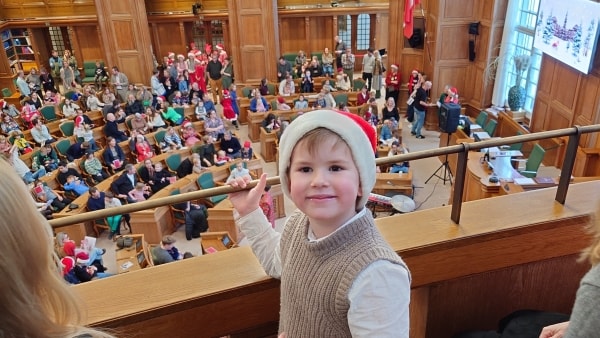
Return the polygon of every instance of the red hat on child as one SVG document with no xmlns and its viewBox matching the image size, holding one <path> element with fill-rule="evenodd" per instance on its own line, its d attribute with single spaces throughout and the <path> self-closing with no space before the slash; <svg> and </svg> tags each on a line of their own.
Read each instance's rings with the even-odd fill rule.
<svg viewBox="0 0 600 338">
<path fill-rule="evenodd" d="M 222 50 L 224 49 L 224 46 L 220 43 L 219 42 L 216 46 L 217 49 Z"/>
<path fill-rule="evenodd" d="M 290 196 L 289 171 L 293 151 L 298 142 L 309 132 L 318 128 L 325 128 L 338 135 L 348 146 L 359 174 L 360 188 L 361 193 L 356 202 L 356 210 L 363 209 L 375 184 L 376 176 L 375 154 L 377 142 L 375 128 L 359 116 L 351 113 L 323 109 L 300 115 L 286 129 L 282 135 L 279 144 L 279 170 L 282 189 L 285 195 Z"/>
<path fill-rule="evenodd" d="M 75 243 L 71 241 L 70 241 L 63 243 L 63 249 L 66 255 L 71 256 L 75 256 Z"/>
<path fill-rule="evenodd" d="M 81 251 L 83 252 L 79 252 L 76 256 L 76 263 L 82 265 L 87 265 L 90 263 L 89 260 L 89 255 L 85 252 Z"/>
<path fill-rule="evenodd" d="M 249 141 L 245 141 L 244 143 L 244 147 L 246 148 L 250 148 L 251 146 L 251 142 Z"/>
<path fill-rule="evenodd" d="M 63 267 L 63 268 L 62 272 L 63 276 L 69 273 L 73 268 L 75 264 L 75 262 L 73 258 L 71 257 L 65 257 L 61 259 L 61 263 Z"/>
</svg>

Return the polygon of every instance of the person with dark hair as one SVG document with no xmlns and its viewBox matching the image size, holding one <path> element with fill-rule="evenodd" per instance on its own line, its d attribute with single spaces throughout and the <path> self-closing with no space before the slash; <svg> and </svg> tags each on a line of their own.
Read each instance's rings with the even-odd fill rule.
<svg viewBox="0 0 600 338">
<path fill-rule="evenodd" d="M 116 179 L 112 182 L 111 187 L 111 191 L 113 191 L 119 199 L 122 199 L 132 203 L 136 202 L 136 200 L 130 197 L 129 192 L 133 190 L 138 182 L 138 180 L 134 164 L 127 164 L 125 167 L 125 171 Z"/>
<path fill-rule="evenodd" d="M 279 59 L 277 66 L 277 81 L 280 82 L 285 79 L 288 75 L 292 75 L 292 67 L 291 63 L 286 60 L 283 56 L 280 56 Z"/>
<path fill-rule="evenodd" d="M 74 176 L 80 180 L 82 180 L 82 177 L 79 172 L 75 169 L 71 167 L 69 167 L 67 162 L 63 160 L 58 163 L 58 169 L 59 171 L 56 178 L 59 183 L 64 186 L 67 182 L 69 176 Z"/>
<path fill-rule="evenodd" d="M 120 98 L 121 102 L 126 102 L 127 96 L 127 87 L 129 86 L 129 82 L 127 77 L 124 73 L 120 72 L 117 66 L 112 67 L 111 83 L 115 88 Z"/>
</svg>

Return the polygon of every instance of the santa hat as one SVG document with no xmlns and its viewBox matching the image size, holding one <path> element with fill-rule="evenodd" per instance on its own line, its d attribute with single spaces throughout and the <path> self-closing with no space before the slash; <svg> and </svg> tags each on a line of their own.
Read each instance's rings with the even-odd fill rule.
<svg viewBox="0 0 600 338">
<path fill-rule="evenodd" d="M 63 250 L 67 256 L 75 256 L 75 243 L 72 241 L 68 241 L 63 244 Z"/>
<path fill-rule="evenodd" d="M 250 148 L 251 146 L 251 142 L 249 141 L 245 141 L 243 146 L 245 147 L 243 148 Z"/>
<path fill-rule="evenodd" d="M 71 257 L 68 256 L 61 259 L 61 263 L 63 268 L 62 272 L 63 276 L 69 273 L 73 268 L 75 264 L 75 260 Z"/>
<path fill-rule="evenodd" d="M 397 64 L 393 64 L 392 63 L 391 68 L 399 69 L 399 66 Z"/>
<path fill-rule="evenodd" d="M 79 127 L 78 128 L 83 124 L 84 120 L 83 116 L 78 116 L 74 119 L 74 123 L 75 127 Z"/>
<path fill-rule="evenodd" d="M 194 55 L 198 57 L 198 56 L 202 56 L 202 51 L 198 50 L 199 51 L 196 51 Z"/>
<path fill-rule="evenodd" d="M 451 91 L 453 95 L 458 95 L 458 91 L 456 87 L 452 87 L 451 89 L 450 87 L 450 91 Z"/>
<path fill-rule="evenodd" d="M 169 58 L 174 58 L 175 57 L 175 53 L 173 52 L 169 52 L 168 55 Z"/>
<path fill-rule="evenodd" d="M 417 74 L 420 72 L 416 69 L 414 69 L 410 72 L 413 74 L 417 73 L 415 74 Z"/>
<path fill-rule="evenodd" d="M 6 108 L 8 104 L 7 103 L 5 100 L 1 99 L 0 100 L 0 109 L 2 109 Z"/>
<path fill-rule="evenodd" d="M 219 42 L 216 46 L 217 49 L 222 50 L 224 49 L 224 46 L 220 43 Z"/>
<path fill-rule="evenodd" d="M 188 55 L 188 57 L 193 57 L 196 55 L 192 52 L 190 52 L 186 55 Z"/>
<path fill-rule="evenodd" d="M 282 135 L 279 145 L 279 169 L 282 191 L 290 198 L 289 188 L 290 184 L 288 173 L 291 157 L 296 144 L 303 138 L 306 133 L 318 128 L 326 128 L 339 136 L 348 145 L 359 174 L 361 195 L 356 204 L 356 210 L 363 209 L 375 184 L 376 177 L 375 152 L 377 144 L 376 133 L 373 127 L 359 116 L 349 113 L 330 110 L 317 110 L 298 116 Z"/>
<path fill-rule="evenodd" d="M 205 43 L 205 50 L 206 54 L 210 54 L 212 50 L 212 45 L 207 43 L 206 45 Z"/>
<path fill-rule="evenodd" d="M 192 123 L 188 121 L 184 123 L 183 126 L 185 128 L 191 127 L 192 125 Z"/>
<path fill-rule="evenodd" d="M 163 96 L 157 96 L 157 100 L 161 100 L 159 101 L 164 102 L 165 101 L 165 97 Z"/>
<path fill-rule="evenodd" d="M 281 96 L 278 96 L 277 99 L 278 102 L 281 103 L 285 103 L 285 98 Z"/>
<path fill-rule="evenodd" d="M 178 54 L 177 56 L 178 60 L 180 58 L 184 59 L 182 58 L 185 58 L 183 54 Z"/>
<path fill-rule="evenodd" d="M 90 263 L 89 260 L 89 255 L 85 252 L 81 251 L 83 252 L 79 252 L 76 256 L 76 263 L 79 265 L 87 265 Z"/>
<path fill-rule="evenodd" d="M 338 69 L 337 67 L 337 72 L 343 72 L 343 68 L 339 67 Z"/>
</svg>

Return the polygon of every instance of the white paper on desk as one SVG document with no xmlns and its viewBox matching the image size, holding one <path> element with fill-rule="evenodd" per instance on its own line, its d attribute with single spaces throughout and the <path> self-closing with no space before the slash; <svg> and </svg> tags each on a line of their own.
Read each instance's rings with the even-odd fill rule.
<svg viewBox="0 0 600 338">
<path fill-rule="evenodd" d="M 437 100 L 436 104 L 438 108 L 441 107 L 441 103 L 438 101 Z"/>
<path fill-rule="evenodd" d="M 121 266 L 121 268 L 125 270 L 133 266 L 134 264 L 130 261 L 128 261 L 124 263 Z"/>
<path fill-rule="evenodd" d="M 470 128 L 471 130 L 478 129 L 483 129 L 480 125 L 473 123 L 470 124 Z"/>
<path fill-rule="evenodd" d="M 518 185 L 529 185 L 536 184 L 536 182 L 531 178 L 524 177 L 520 178 L 514 178 L 514 183 Z"/>
</svg>

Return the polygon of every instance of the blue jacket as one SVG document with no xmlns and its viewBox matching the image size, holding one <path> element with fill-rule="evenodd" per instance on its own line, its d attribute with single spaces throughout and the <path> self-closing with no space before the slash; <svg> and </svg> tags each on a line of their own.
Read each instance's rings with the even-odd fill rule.
<svg viewBox="0 0 600 338">
<path fill-rule="evenodd" d="M 256 112 L 257 110 L 257 102 L 256 98 L 253 98 L 250 103 L 250 109 L 252 112 Z M 268 109 L 269 111 L 269 106 L 265 98 L 263 97 L 261 97 L 262 102 L 267 111 Z"/>
</svg>

